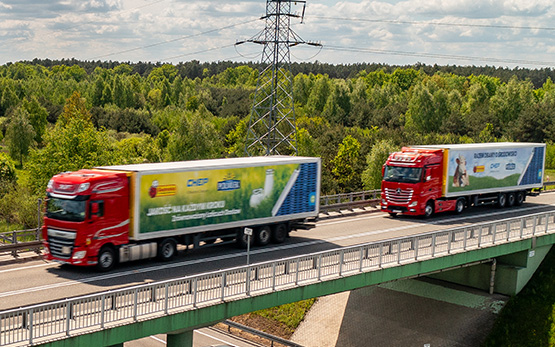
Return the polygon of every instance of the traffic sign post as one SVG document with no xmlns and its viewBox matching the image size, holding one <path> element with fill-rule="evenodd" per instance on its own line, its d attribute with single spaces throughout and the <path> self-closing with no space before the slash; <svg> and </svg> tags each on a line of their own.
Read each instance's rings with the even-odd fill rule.
<svg viewBox="0 0 555 347">
<path fill-rule="evenodd" d="M 244 230 L 244 235 L 247 235 L 247 267 L 250 263 L 249 261 L 250 249 L 251 239 L 253 231 L 253 230 L 254 229 L 245 227 Z"/>
</svg>

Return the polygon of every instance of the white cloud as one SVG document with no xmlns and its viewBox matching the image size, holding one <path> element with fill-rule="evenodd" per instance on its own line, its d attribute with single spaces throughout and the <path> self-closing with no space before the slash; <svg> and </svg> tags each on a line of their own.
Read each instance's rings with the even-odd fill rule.
<svg viewBox="0 0 555 347">
<path fill-rule="evenodd" d="M 0 63 L 37 58 L 51 58 L 104 59 L 126 61 L 156 61 L 178 56 L 174 61 L 197 59 L 203 61 L 215 61 L 229 59 L 246 60 L 242 55 L 253 56 L 262 46 L 245 44 L 236 49 L 230 46 L 236 41 L 250 38 L 264 29 L 265 21 L 245 22 L 265 15 L 265 2 L 261 0 L 243 0 L 235 2 L 183 0 L 0 0 Z M 309 41 L 321 41 L 324 45 L 358 49 L 359 53 L 344 49 L 325 49 L 314 58 L 324 62 L 347 63 L 376 61 L 382 63 L 409 64 L 417 62 L 445 64 L 492 64 L 490 60 L 462 61 L 432 57 L 433 54 L 460 55 L 499 59 L 499 65 L 506 65 L 502 59 L 554 61 L 555 40 L 552 30 L 545 30 L 540 27 L 553 27 L 555 22 L 555 5 L 552 0 L 355 0 L 346 1 L 307 0 L 304 24 L 293 18 L 291 22 L 295 32 L 302 38 Z M 418 56 L 398 54 L 371 54 L 363 50 L 406 51 L 424 53 Z M 318 49 L 305 47 L 299 56 L 309 57 Z M 299 14 L 303 7 L 299 2 L 293 9 Z M 518 27 L 537 27 L 532 30 Z M 498 26 L 510 26 L 509 30 Z"/>
</svg>

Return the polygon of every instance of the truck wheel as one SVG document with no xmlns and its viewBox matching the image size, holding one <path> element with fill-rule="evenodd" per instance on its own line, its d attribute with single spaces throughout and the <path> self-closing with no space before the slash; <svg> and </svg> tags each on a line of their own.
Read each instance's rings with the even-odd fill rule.
<svg viewBox="0 0 555 347">
<path fill-rule="evenodd" d="M 255 239 L 256 243 L 256 244 L 260 246 L 264 246 L 270 243 L 271 237 L 271 230 L 269 226 L 262 226 L 256 229 Z"/>
<path fill-rule="evenodd" d="M 515 205 L 516 200 L 515 193 L 509 193 L 507 196 L 507 206 L 511 207 Z"/>
<path fill-rule="evenodd" d="M 277 244 L 282 243 L 286 240 L 289 231 L 288 230 L 288 226 L 285 224 L 279 224 L 274 227 L 274 228 L 271 239 L 272 239 L 272 242 Z"/>
<path fill-rule="evenodd" d="M 426 205 L 424 213 L 424 218 L 428 218 L 432 216 L 434 212 L 434 209 L 433 202 L 429 201 Z"/>
<path fill-rule="evenodd" d="M 500 193 L 498 196 L 497 206 L 500 208 L 504 208 L 506 206 L 507 198 L 505 194 L 504 193 Z"/>
<path fill-rule="evenodd" d="M 243 230 L 242 228 L 237 232 L 236 243 L 239 248 L 247 248 L 248 240 L 248 235 L 245 235 Z M 252 235 L 250 238 L 250 245 L 252 246 L 254 243 L 254 238 Z"/>
<path fill-rule="evenodd" d="M 113 247 L 109 246 L 103 246 L 99 252 L 98 255 L 98 261 L 96 267 L 98 271 L 105 272 L 110 271 L 115 265 L 116 264 L 116 260 L 115 251 Z"/>
<path fill-rule="evenodd" d="M 466 203 L 464 198 L 460 198 L 456 201 L 455 210 L 456 214 L 461 214 L 465 208 Z"/>
<path fill-rule="evenodd" d="M 175 240 L 172 238 L 166 238 L 161 241 L 158 246 L 157 258 L 163 261 L 167 261 L 171 259 L 175 256 L 177 252 L 177 248 Z"/>
<path fill-rule="evenodd" d="M 515 205 L 518 206 L 522 205 L 525 199 L 525 193 L 521 191 L 520 191 L 516 193 L 515 201 Z"/>
</svg>

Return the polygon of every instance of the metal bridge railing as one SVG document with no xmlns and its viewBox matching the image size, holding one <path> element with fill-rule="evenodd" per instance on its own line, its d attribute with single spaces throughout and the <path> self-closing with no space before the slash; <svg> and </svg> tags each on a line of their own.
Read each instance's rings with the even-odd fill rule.
<svg viewBox="0 0 555 347">
<path fill-rule="evenodd" d="M 516 241 L 555 232 L 555 212 L 547 212 L 520 217 L 397 238 L 261 263 L 144 285 L 0 312 L 0 346 L 19 346 L 48 341 L 154 318 L 194 309 L 198 307 L 220 304 L 231 300 L 254 296 L 357 274 L 472 250 Z"/>
</svg>

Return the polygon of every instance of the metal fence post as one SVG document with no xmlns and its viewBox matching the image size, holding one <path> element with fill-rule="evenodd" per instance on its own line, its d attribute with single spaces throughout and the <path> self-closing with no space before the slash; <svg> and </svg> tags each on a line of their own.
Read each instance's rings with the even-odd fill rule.
<svg viewBox="0 0 555 347">
<path fill-rule="evenodd" d="M 72 317 L 71 316 L 71 303 L 68 301 L 66 301 L 66 336 L 69 336 L 70 334 L 70 325 Z"/>
<path fill-rule="evenodd" d="M 400 239 L 397 243 L 397 248 L 398 248 L 397 250 L 398 254 L 397 259 L 397 263 L 400 264 L 401 262 L 401 242 Z"/>
<path fill-rule="evenodd" d="M 379 251 L 378 266 L 380 268 L 382 267 L 382 263 L 383 249 L 383 243 L 380 243 L 379 247 Z"/>
<path fill-rule="evenodd" d="M 295 273 L 296 271 L 295 278 L 295 285 L 298 285 L 299 277 L 299 258 L 297 258 L 296 262 L 296 266 Z"/>
<path fill-rule="evenodd" d="M 221 288 L 221 300 L 223 303 L 225 296 L 226 278 L 226 276 L 227 273 L 225 271 L 222 275 Z"/>
<path fill-rule="evenodd" d="M 323 255 L 319 254 L 318 259 L 318 281 L 322 280 L 321 279 L 322 263 L 322 256 Z"/>
<path fill-rule="evenodd" d="M 362 272 L 363 265 L 364 253 L 364 247 L 361 246 L 360 248 L 359 255 L 359 272 Z"/>
<path fill-rule="evenodd" d="M 29 333 L 29 344 L 32 345 L 33 343 L 33 309 L 30 309 L 29 312 L 29 323 L 28 327 Z M 69 331 L 68 334 L 69 336 Z"/>
<path fill-rule="evenodd" d="M 100 323 L 101 329 L 104 329 L 105 317 L 105 295 L 102 295 L 101 304 L 101 321 Z"/>
<path fill-rule="evenodd" d="M 419 238 L 415 237 L 413 242 L 414 242 L 415 257 L 414 258 L 416 261 L 418 258 L 418 254 L 419 248 L 418 243 L 419 245 L 418 239 Z"/>
<path fill-rule="evenodd" d="M 193 281 L 193 288 L 192 293 L 193 291 L 193 307 L 196 307 L 197 305 L 197 281 L 198 277 L 195 277 Z"/>
<path fill-rule="evenodd" d="M 507 231 L 506 240 L 509 241 L 510 239 L 510 235 L 511 229 L 510 222 L 507 222 L 506 225 L 506 233 Z"/>
<path fill-rule="evenodd" d="M 276 262 L 273 262 L 272 267 L 272 291 L 275 291 L 276 283 Z"/>
<path fill-rule="evenodd" d="M 341 278 L 342 274 L 344 258 L 344 252 L 342 249 L 340 253 L 339 270 L 339 275 Z"/>
<path fill-rule="evenodd" d="M 135 289 L 134 292 L 134 300 L 133 315 L 134 321 L 137 321 L 138 307 L 138 289 Z"/>
<path fill-rule="evenodd" d="M 246 295 L 249 296 L 250 296 L 250 282 L 251 272 L 251 268 L 252 267 L 248 266 L 246 274 Z"/>
<path fill-rule="evenodd" d="M 167 282 L 165 285 L 165 295 L 164 312 L 166 314 L 168 314 L 169 298 L 168 296 L 169 292 L 169 285 Z"/>
<path fill-rule="evenodd" d="M 463 250 L 466 250 L 467 240 L 467 233 L 468 229 L 466 228 L 464 228 L 463 239 Z M 471 230 L 473 230 L 472 228 Z"/>
<path fill-rule="evenodd" d="M 42 199 L 40 198 L 38 199 L 37 218 L 37 227 L 36 236 L 36 240 L 40 240 L 41 233 L 40 232 L 41 228 L 41 224 L 42 218 L 41 211 Z"/>
<path fill-rule="evenodd" d="M 435 255 L 436 240 L 436 236 L 435 232 L 432 236 L 432 247 L 431 256 L 434 257 Z"/>
</svg>

